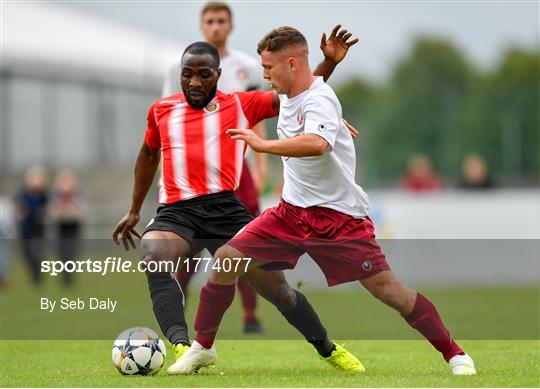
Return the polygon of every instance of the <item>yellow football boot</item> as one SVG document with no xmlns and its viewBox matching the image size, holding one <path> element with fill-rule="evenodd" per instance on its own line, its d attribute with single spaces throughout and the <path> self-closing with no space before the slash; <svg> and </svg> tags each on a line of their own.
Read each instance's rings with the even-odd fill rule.
<svg viewBox="0 0 540 389">
<path fill-rule="evenodd" d="M 352 354 L 343 347 L 337 344 L 335 349 L 329 357 L 321 357 L 322 361 L 323 360 L 333 367 L 339 370 L 356 373 L 360 373 L 365 372 L 365 369 L 361 362 Z"/>
<path fill-rule="evenodd" d="M 173 351 L 175 359 L 176 360 L 177 360 L 191 347 L 180 343 L 176 345 L 173 345 Z"/>
</svg>

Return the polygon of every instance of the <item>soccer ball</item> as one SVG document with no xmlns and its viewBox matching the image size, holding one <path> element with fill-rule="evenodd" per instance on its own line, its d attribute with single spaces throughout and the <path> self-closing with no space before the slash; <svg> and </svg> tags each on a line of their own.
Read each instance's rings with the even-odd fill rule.
<svg viewBox="0 0 540 389">
<path fill-rule="evenodd" d="M 135 327 L 123 331 L 115 340 L 112 347 L 112 359 L 115 366 L 120 373 L 124 375 L 155 375 L 162 368 L 166 354 L 166 348 L 164 343 L 155 331 L 145 327 Z"/>
</svg>

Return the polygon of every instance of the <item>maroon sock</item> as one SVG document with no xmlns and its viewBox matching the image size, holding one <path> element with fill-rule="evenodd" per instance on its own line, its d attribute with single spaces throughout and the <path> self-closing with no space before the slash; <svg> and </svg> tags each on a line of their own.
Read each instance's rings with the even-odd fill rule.
<svg viewBox="0 0 540 389">
<path fill-rule="evenodd" d="M 242 298 L 242 303 L 244 311 L 244 320 L 245 324 L 257 321 L 257 318 L 255 313 L 256 307 L 256 293 L 254 289 L 244 280 L 241 277 L 238 281 L 237 286 Z"/>
<path fill-rule="evenodd" d="M 194 325 L 196 332 L 195 340 L 207 349 L 212 347 L 218 329 L 223 316 L 233 301 L 235 292 L 235 284 L 227 285 L 215 284 L 208 282 L 201 290 L 200 299 Z"/>
<path fill-rule="evenodd" d="M 454 341 L 451 337 L 449 332 L 445 326 L 434 305 L 425 297 L 422 294 L 418 293 L 413 311 L 408 316 L 404 317 L 408 324 L 419 332 L 443 355 L 444 359 L 448 362 L 453 356 L 464 353 Z"/>
</svg>

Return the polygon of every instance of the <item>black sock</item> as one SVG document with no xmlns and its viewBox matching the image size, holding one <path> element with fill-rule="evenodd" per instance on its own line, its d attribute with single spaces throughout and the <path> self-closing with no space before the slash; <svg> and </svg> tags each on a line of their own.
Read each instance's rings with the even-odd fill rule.
<svg viewBox="0 0 540 389">
<path fill-rule="evenodd" d="M 187 325 L 184 314 L 183 298 L 183 294 L 181 289 L 173 274 L 168 272 L 160 273 L 147 273 L 148 285 L 152 302 L 154 314 L 163 334 L 174 345 L 179 344 L 190 345 Z"/>
<path fill-rule="evenodd" d="M 327 339 L 321 340 L 309 341 L 315 348 L 319 354 L 320 355 L 325 358 L 330 357 L 332 353 L 336 348 L 336 346 L 329 338 L 325 338 Z"/>
<path fill-rule="evenodd" d="M 311 305 L 303 294 L 296 290 L 294 290 L 296 294 L 296 306 L 291 310 L 280 310 L 281 313 L 289 323 L 297 329 L 306 339 L 310 343 L 314 346 L 319 354 L 324 357 L 328 357 L 335 347 L 334 343 L 328 338 L 326 329 L 322 325 L 318 316 Z"/>
</svg>

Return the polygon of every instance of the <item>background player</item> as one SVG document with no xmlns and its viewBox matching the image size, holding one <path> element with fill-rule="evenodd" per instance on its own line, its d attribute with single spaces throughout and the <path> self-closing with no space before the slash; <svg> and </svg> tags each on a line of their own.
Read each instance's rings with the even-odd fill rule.
<svg viewBox="0 0 540 389">
<path fill-rule="evenodd" d="M 220 58 L 220 65 L 222 72 L 218 84 L 218 89 L 225 93 L 263 89 L 262 82 L 262 76 L 257 60 L 245 53 L 228 47 L 227 40 L 233 29 L 232 10 L 225 2 L 208 2 L 201 11 L 201 30 L 206 40 L 217 48 Z M 247 160 L 251 153 L 247 152 L 242 171 L 239 186 L 235 193 L 254 218 L 260 214 L 258 197 L 264 188 L 266 173 L 266 153 L 252 153 L 254 165 L 252 170 Z M 250 285 L 242 279 L 238 279 L 237 286 L 241 294 L 244 313 L 244 333 L 260 333 L 264 331 L 256 314 L 256 293 Z M 168 96 L 181 91 L 179 82 L 180 66 L 180 57 L 172 65 L 167 73 L 163 87 L 162 97 Z M 194 274 L 195 265 L 191 263 L 175 274 L 187 298 L 188 283 Z M 260 137 L 265 138 L 265 127 L 264 122 L 259 122 L 252 128 Z"/>
<path fill-rule="evenodd" d="M 158 264 L 157 271 L 146 271 L 155 316 L 163 333 L 174 346 L 175 357 L 180 357 L 190 346 L 184 314 L 182 290 L 171 276 L 170 265 L 207 247 L 212 253 L 253 219 L 232 192 L 237 185 L 245 148 L 243 142 L 232 141 L 226 133 L 226 129 L 252 125 L 263 119 L 277 114 L 279 100 L 275 92 L 239 92 L 227 95 L 216 90 L 220 73 L 218 52 L 214 46 L 205 42 L 198 42 L 187 47 L 182 58 L 181 80 L 183 92 L 155 101 L 148 113 L 148 124 L 144 142 L 137 159 L 131 209 L 119 222 L 113 233 L 113 239 L 118 245 L 121 240 L 126 249 L 135 248 L 134 236 L 141 237 L 134 229 L 139 220 L 139 212 L 163 154 L 162 174 L 163 184 L 160 189 L 160 206 L 156 217 L 149 222 L 141 243 L 143 259 L 147 264 Z M 259 293 L 274 304 L 290 324 L 294 326 L 316 349 L 322 358 L 333 366 L 349 371 L 361 371 L 363 368 L 357 359 L 345 350 L 331 342 L 311 305 L 301 293 L 290 288 L 281 272 L 265 272 L 255 268 L 246 275 Z M 313 73 L 329 77 L 336 65 L 345 57 L 348 47 L 338 24 L 328 39 L 324 34 L 321 48 L 326 58 Z M 172 374 L 178 373 L 172 365 L 167 371 Z"/>
<path fill-rule="evenodd" d="M 254 150 L 282 156 L 284 168 L 284 185 L 281 203 L 277 206 L 267 210 L 252 222 L 216 253 L 216 258 L 252 257 L 251 267 L 274 269 L 294 268 L 300 256 L 307 251 L 322 270 L 330 286 L 358 280 L 377 298 L 398 311 L 409 324 L 427 338 L 449 363 L 454 375 L 471 375 L 476 373 L 472 359 L 454 342 L 433 304 L 421 294 L 403 285 L 390 269 L 375 238 L 374 228 L 368 216 L 368 198 L 362 188 L 355 183 L 355 151 L 352 139 L 342 121 L 341 106 L 334 92 L 320 77 L 315 78 L 309 69 L 307 40 L 299 31 L 290 27 L 282 27 L 269 32 L 259 43 L 258 48 L 265 77 L 279 94 L 281 102 L 278 123 L 279 140 L 262 140 L 248 130 L 234 129 L 228 131 L 232 138 L 249 144 Z M 213 343 L 223 315 L 234 298 L 234 282 L 243 269 L 221 269 L 212 272 L 206 285 L 202 289 L 195 323 L 196 337 L 192 347 L 176 364 L 178 371 L 189 374 L 198 366 L 215 362 L 216 355 Z M 211 293 L 218 288 L 220 293 Z"/>
</svg>

